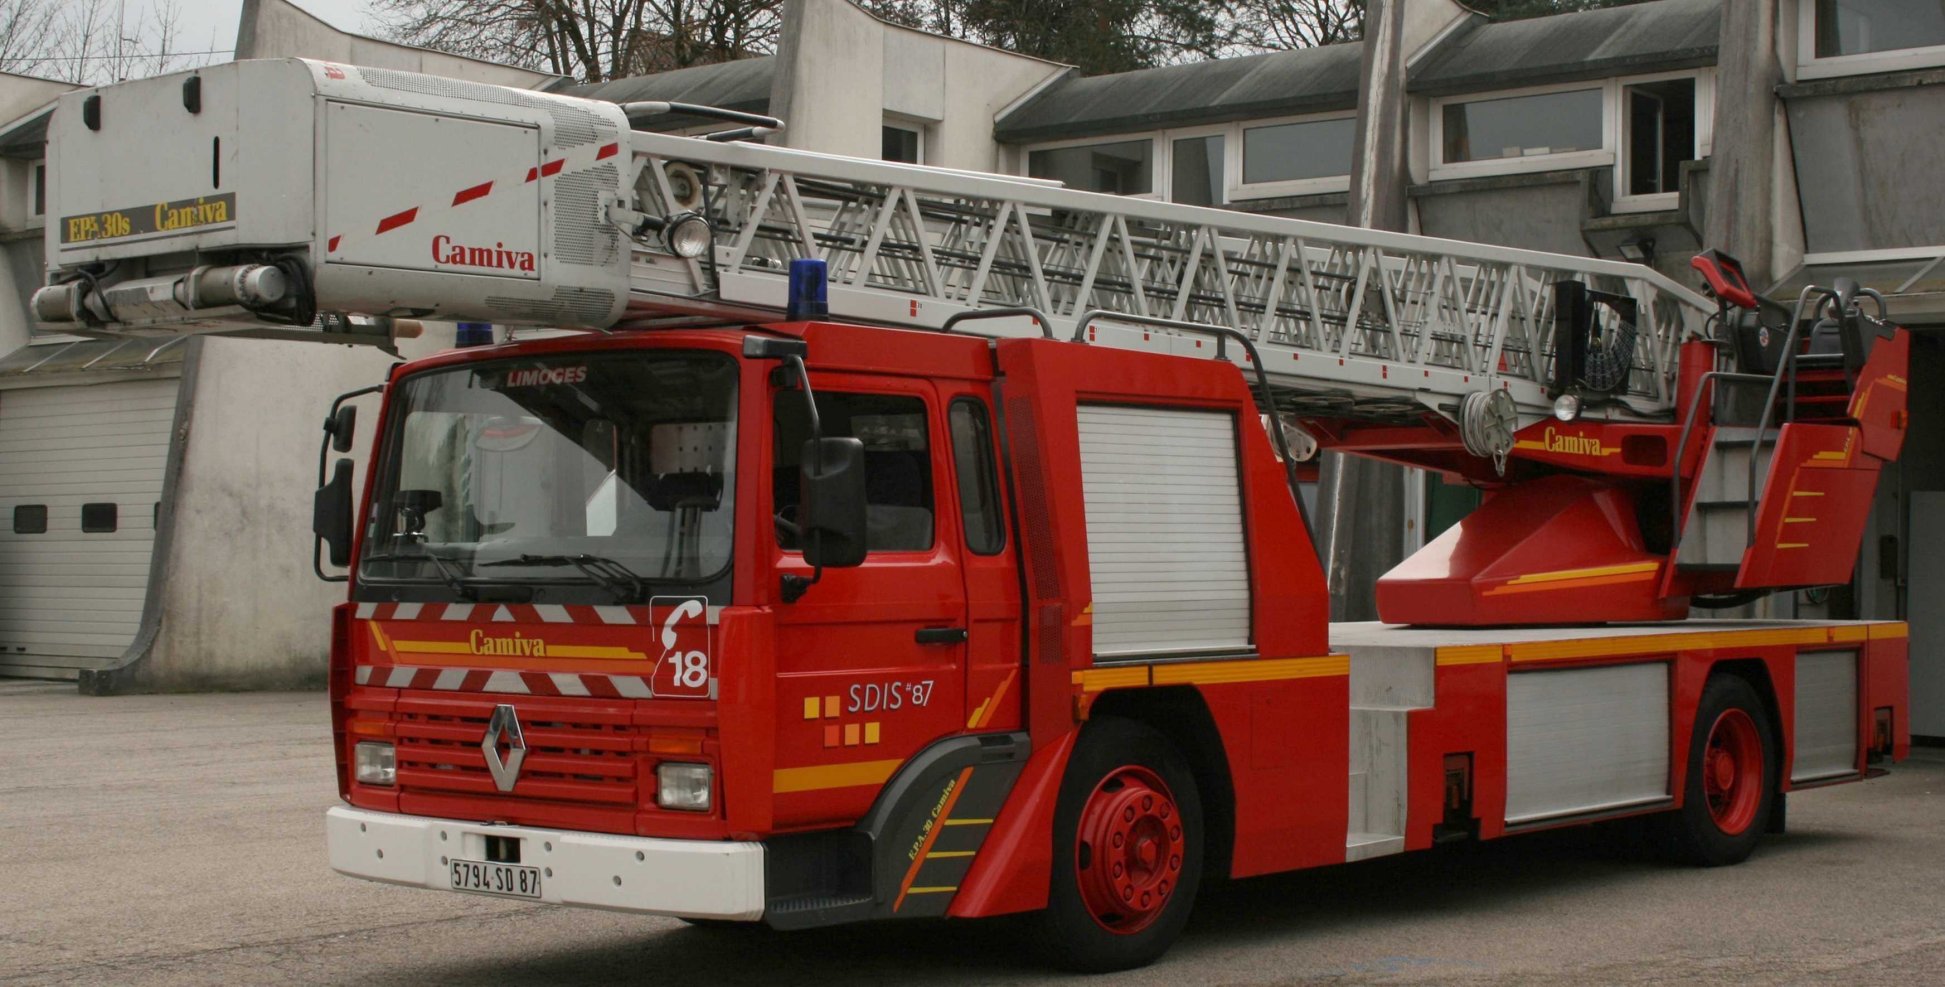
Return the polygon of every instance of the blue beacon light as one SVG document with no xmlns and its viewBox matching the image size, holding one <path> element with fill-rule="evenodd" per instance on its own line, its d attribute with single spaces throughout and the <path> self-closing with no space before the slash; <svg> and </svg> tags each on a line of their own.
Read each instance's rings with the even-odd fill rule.
<svg viewBox="0 0 1945 987">
<path fill-rule="evenodd" d="M 828 316 L 827 269 L 824 259 L 792 259 L 789 271 L 788 305 L 786 316 L 787 321 L 799 321 Z"/>
</svg>

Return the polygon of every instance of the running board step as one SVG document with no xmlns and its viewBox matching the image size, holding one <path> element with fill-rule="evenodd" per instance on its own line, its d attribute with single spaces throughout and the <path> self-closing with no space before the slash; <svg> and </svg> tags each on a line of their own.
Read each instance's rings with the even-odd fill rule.
<svg viewBox="0 0 1945 987">
<path fill-rule="evenodd" d="M 1400 834 L 1350 833 L 1347 837 L 1346 861 L 1354 861 L 1401 853 L 1404 849 L 1404 838 Z"/>
<path fill-rule="evenodd" d="M 876 900 L 869 894 L 812 894 L 770 901 L 766 908 L 765 921 L 776 929 L 794 929 L 828 925 L 851 920 L 862 920 L 870 917 Z"/>
</svg>

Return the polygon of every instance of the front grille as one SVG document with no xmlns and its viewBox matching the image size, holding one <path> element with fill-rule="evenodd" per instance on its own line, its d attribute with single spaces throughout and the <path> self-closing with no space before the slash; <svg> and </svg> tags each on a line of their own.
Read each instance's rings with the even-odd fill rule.
<svg viewBox="0 0 1945 987">
<path fill-rule="evenodd" d="M 527 750 L 512 792 L 500 792 L 489 772 L 482 744 L 495 702 L 443 699 L 399 701 L 396 723 L 397 775 L 400 792 L 473 796 L 529 803 L 543 802 L 561 806 L 635 807 L 641 765 L 635 750 L 636 731 L 625 708 L 607 708 L 606 704 L 516 703 Z"/>
</svg>

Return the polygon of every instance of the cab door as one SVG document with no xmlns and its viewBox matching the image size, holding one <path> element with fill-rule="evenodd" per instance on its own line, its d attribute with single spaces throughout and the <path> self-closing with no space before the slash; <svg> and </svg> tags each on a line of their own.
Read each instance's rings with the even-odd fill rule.
<svg viewBox="0 0 1945 987">
<path fill-rule="evenodd" d="M 989 388 L 971 384 L 943 385 L 957 510 L 955 522 L 962 545 L 968 617 L 966 728 L 975 731 L 1017 730 L 1021 723 L 1020 663 L 1022 650 L 1020 580 L 1016 541 L 1010 536 L 1010 516 L 1000 466 L 996 424 Z"/>
<path fill-rule="evenodd" d="M 867 555 L 859 567 L 823 570 L 798 600 L 776 603 L 777 753 L 773 784 L 775 823 L 781 826 L 850 821 L 866 811 L 884 781 L 908 758 L 931 741 L 964 729 L 967 602 L 944 415 L 937 389 L 925 379 L 812 372 L 822 435 L 858 437 L 866 449 Z M 780 575 L 812 576 L 797 545 L 796 530 L 800 450 L 810 435 L 803 395 L 781 387 L 772 395 L 770 457 L 775 571 Z"/>
</svg>

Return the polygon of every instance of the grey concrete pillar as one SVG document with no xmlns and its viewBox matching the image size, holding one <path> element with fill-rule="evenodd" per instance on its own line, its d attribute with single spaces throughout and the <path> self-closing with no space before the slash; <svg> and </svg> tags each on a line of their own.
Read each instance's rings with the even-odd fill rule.
<svg viewBox="0 0 1945 987">
<path fill-rule="evenodd" d="M 1329 583 L 1332 620 L 1375 620 L 1375 580 L 1404 558 L 1404 495 L 1408 472 L 1402 468 L 1361 457 L 1326 452 L 1321 461 L 1317 532 Z M 1348 208 L 1351 225 L 1404 232 L 1408 229 L 1407 108 L 1405 89 L 1405 0 L 1369 0 L 1360 68 L 1357 127 Z"/>
<path fill-rule="evenodd" d="M 1717 89 L 1704 246 L 1725 250 L 1741 259 L 1752 284 L 1760 289 L 1785 272 L 1774 270 L 1775 204 L 1779 163 L 1776 155 L 1779 102 L 1774 90 L 1785 80 L 1777 50 L 1778 0 L 1741 0 L 1722 4 L 1722 22 L 1717 69 Z"/>
</svg>

